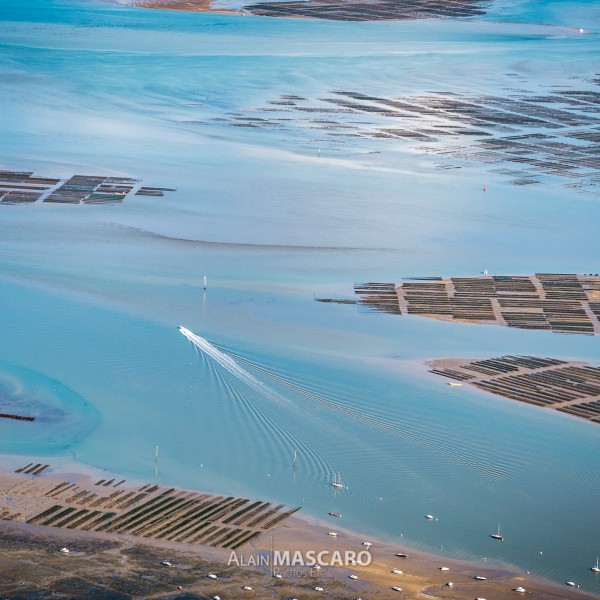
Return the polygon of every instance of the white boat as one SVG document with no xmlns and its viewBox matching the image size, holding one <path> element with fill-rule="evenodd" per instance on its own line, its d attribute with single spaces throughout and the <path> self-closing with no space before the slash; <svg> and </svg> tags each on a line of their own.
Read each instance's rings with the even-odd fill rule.
<svg viewBox="0 0 600 600">
<path fill-rule="evenodd" d="M 324 589 L 322 587 L 318 586 L 317 586 L 313 589 L 316 591 L 324 591 Z"/>
<path fill-rule="evenodd" d="M 161 565 L 168 566 L 172 566 L 172 564 L 171 562 L 167 560 L 163 560 L 162 562 L 161 560 Z"/>
<path fill-rule="evenodd" d="M 284 577 L 280 574 L 274 574 L 273 577 L 278 579 L 282 579 Z"/>
<path fill-rule="evenodd" d="M 64 547 L 60 549 L 59 552 L 66 554 L 70 552 L 68 548 Z"/>
<path fill-rule="evenodd" d="M 443 566 L 442 568 L 441 566 L 439 570 L 442 571 L 449 571 L 451 570 L 447 567 Z"/>
<path fill-rule="evenodd" d="M 400 557 L 407 558 L 407 554 L 400 552 L 395 554 L 396 557 Z"/>
<path fill-rule="evenodd" d="M 252 591 L 253 588 L 250 586 L 246 586 L 248 585 L 242 587 L 242 589 L 246 591 Z"/>
<path fill-rule="evenodd" d="M 392 586 L 392 588 L 391 589 L 395 591 L 402 592 L 402 588 L 397 586 Z"/>
<path fill-rule="evenodd" d="M 328 531 L 328 535 L 333 537 L 337 537 L 338 533 L 333 531 L 329 532 Z"/>
<path fill-rule="evenodd" d="M 526 592 L 525 588 L 524 588 L 520 586 L 514 589 L 515 592 L 524 593 Z"/>
<path fill-rule="evenodd" d="M 444 585 L 447 587 L 452 588 L 454 584 L 452 583 L 454 582 L 448 582 Z"/>
<path fill-rule="evenodd" d="M 600 573 L 600 570 L 599 559 L 597 556 L 597 560 L 595 565 L 591 567 L 591 571 L 598 573 Z"/>
<path fill-rule="evenodd" d="M 427 520 L 433 520 L 434 518 L 434 516 L 430 514 L 425 515 L 425 517 Z"/>
<path fill-rule="evenodd" d="M 372 543 L 368 541 L 365 541 L 361 544 L 364 546 L 369 547 L 373 544 Z"/>
<path fill-rule="evenodd" d="M 340 489 L 344 487 L 343 483 L 338 473 L 338 477 L 334 476 L 333 480 L 331 484 L 334 488 L 336 488 Z"/>
<path fill-rule="evenodd" d="M 352 574 L 348 576 L 350 577 L 349 578 L 353 580 L 358 580 L 358 576 L 353 574 Z"/>
<path fill-rule="evenodd" d="M 454 387 L 461 387 L 462 385 L 462 383 L 460 382 L 450 381 L 449 379 L 448 384 L 449 386 Z"/>
<path fill-rule="evenodd" d="M 213 573 L 210 573 L 206 576 L 209 578 L 214 580 L 218 579 L 217 575 Z"/>
<path fill-rule="evenodd" d="M 491 534 L 490 537 L 496 540 L 502 541 L 503 539 L 503 537 L 500 532 L 500 524 L 498 524 L 498 526 L 497 533 Z"/>
<path fill-rule="evenodd" d="M 400 570 L 398 569 L 393 569 L 391 572 L 391 573 L 396 574 L 400 574 L 400 575 L 404 573 Z"/>
<path fill-rule="evenodd" d="M 484 576 L 482 576 L 478 575 L 473 578 L 476 580 L 484 581 L 488 579 Z"/>
<path fill-rule="evenodd" d="M 575 582 L 571 581 L 568 581 L 564 583 L 568 586 L 574 587 L 576 586 Z"/>
</svg>

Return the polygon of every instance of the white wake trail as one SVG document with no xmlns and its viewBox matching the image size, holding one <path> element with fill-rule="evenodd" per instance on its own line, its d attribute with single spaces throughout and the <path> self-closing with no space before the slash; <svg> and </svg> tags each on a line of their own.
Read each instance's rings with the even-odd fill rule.
<svg viewBox="0 0 600 600">
<path fill-rule="evenodd" d="M 232 358 L 220 350 L 204 338 L 195 334 L 183 326 L 177 327 L 181 333 L 201 351 L 209 356 L 228 371 L 242 381 L 269 399 L 280 404 L 290 405 L 290 401 L 285 398 L 254 377 L 253 375 L 244 369 Z"/>
</svg>

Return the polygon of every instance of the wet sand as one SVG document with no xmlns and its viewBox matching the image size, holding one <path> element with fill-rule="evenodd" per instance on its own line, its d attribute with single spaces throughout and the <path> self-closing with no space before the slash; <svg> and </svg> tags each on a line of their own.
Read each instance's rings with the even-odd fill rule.
<svg viewBox="0 0 600 600">
<path fill-rule="evenodd" d="M 514 588 L 523 586 L 530 597 L 551 600 L 595 597 L 579 590 L 536 579 L 501 566 L 489 567 L 451 560 L 376 540 L 339 527 L 343 520 L 324 514 L 323 520 L 294 515 L 270 531 L 233 551 L 229 549 L 137 537 L 129 535 L 49 527 L 25 523 L 26 516 L 44 507 L 43 499 L 35 491 L 42 479 L 45 486 L 68 480 L 85 487 L 95 475 L 107 476 L 103 472 L 85 474 L 51 469 L 37 477 L 7 471 L 0 473 L 0 515 L 22 513 L 8 521 L 0 519 L 0 544 L 3 554 L 0 596 L 4 598 L 70 598 L 204 598 L 218 595 L 222 598 L 312 598 L 326 593 L 328 598 L 446 598 L 450 599 L 483 598 L 501 600 L 515 597 Z M 261 557 L 270 557 L 273 550 L 281 554 L 289 549 L 291 558 L 299 551 L 306 564 L 279 565 L 276 570 L 283 578 L 273 577 L 272 564 L 261 564 Z M 334 551 L 357 553 L 369 551 L 372 559 L 369 565 L 328 565 Z M 324 566 L 318 571 L 311 567 L 307 551 L 322 552 Z M 3 465 L 14 463 L 16 457 L 3 457 Z M 211 572 L 217 575 L 217 581 L 206 576 Z M 58 552 L 61 547 L 68 547 L 69 553 Z M 408 557 L 396 557 L 397 552 L 404 552 Z M 391 587 L 402 587 L 402 595 Z M 368 562 L 364 553 L 359 560 Z M 172 565 L 161 565 L 167 559 Z M 487 580 L 475 580 L 476 575 Z"/>
</svg>

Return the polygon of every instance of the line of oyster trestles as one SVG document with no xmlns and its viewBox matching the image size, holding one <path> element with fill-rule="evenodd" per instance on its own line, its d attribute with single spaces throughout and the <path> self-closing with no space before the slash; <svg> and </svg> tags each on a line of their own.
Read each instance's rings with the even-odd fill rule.
<svg viewBox="0 0 600 600">
<path fill-rule="evenodd" d="M 558 333 L 586 334 L 591 335 L 600 333 L 600 276 L 596 274 L 585 275 L 540 273 L 530 276 L 485 275 L 478 277 L 429 277 L 404 279 L 401 284 L 373 282 L 355 284 L 355 290 L 360 306 L 389 313 L 418 315 L 445 320 L 479 324 L 491 324 L 526 329 L 547 330 Z"/>
</svg>

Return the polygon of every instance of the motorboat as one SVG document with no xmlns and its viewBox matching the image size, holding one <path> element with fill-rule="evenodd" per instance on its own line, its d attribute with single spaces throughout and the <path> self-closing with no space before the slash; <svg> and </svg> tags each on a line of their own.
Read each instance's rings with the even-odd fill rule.
<svg viewBox="0 0 600 600">
<path fill-rule="evenodd" d="M 597 560 L 595 565 L 591 567 L 591 571 L 598 573 L 600 573 L 600 570 L 599 559 L 597 556 Z"/>
<path fill-rule="evenodd" d="M 524 588 L 520 586 L 514 589 L 515 592 L 524 593 L 526 592 L 525 588 Z"/>
<path fill-rule="evenodd" d="M 329 515 L 337 518 L 341 517 L 341 514 L 337 512 L 331 511 L 333 512 L 329 512 Z"/>
<path fill-rule="evenodd" d="M 476 580 L 484 581 L 487 580 L 487 577 L 479 575 L 478 575 L 473 578 Z"/>
<path fill-rule="evenodd" d="M 400 576 L 404 572 L 398 569 L 392 569 L 391 573 L 396 574 L 400 574 Z"/>
<path fill-rule="evenodd" d="M 337 537 L 338 533 L 333 531 L 329 531 L 331 532 L 328 532 L 328 535 L 333 537 Z"/>
<path fill-rule="evenodd" d="M 434 516 L 430 514 L 425 515 L 425 517 L 427 520 L 433 520 L 434 518 Z"/>
<path fill-rule="evenodd" d="M 68 554 L 70 552 L 68 548 L 64 547 L 60 548 L 59 552 L 64 554 Z"/>
<path fill-rule="evenodd" d="M 211 572 L 209 573 L 208 573 L 207 577 L 211 579 L 216 580 L 218 579 L 217 575 Z"/>
<path fill-rule="evenodd" d="M 402 592 L 402 588 L 398 586 L 392 586 L 392 588 L 391 589 L 395 591 Z"/>
<path fill-rule="evenodd" d="M 354 574 L 350 574 L 352 575 L 349 575 L 349 578 L 353 580 L 358 580 L 358 576 Z"/>
<path fill-rule="evenodd" d="M 400 552 L 398 553 L 396 553 L 395 556 L 398 557 L 407 558 L 407 554 Z"/>
</svg>

